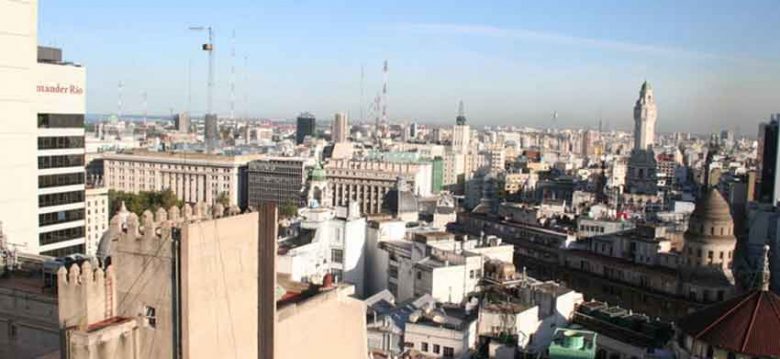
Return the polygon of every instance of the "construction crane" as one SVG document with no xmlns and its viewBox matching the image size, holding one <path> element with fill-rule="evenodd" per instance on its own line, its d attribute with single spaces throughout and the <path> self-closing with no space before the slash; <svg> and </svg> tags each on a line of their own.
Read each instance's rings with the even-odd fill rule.
<svg viewBox="0 0 780 359">
<path fill-rule="evenodd" d="M 202 50 L 208 53 L 209 66 L 208 73 L 207 98 L 207 107 L 206 114 L 212 114 L 213 97 L 214 75 L 214 59 L 213 55 L 214 47 L 214 32 L 211 26 L 206 27 L 202 26 L 195 26 L 188 29 L 195 31 L 208 31 L 208 42 L 202 45 Z"/>
</svg>

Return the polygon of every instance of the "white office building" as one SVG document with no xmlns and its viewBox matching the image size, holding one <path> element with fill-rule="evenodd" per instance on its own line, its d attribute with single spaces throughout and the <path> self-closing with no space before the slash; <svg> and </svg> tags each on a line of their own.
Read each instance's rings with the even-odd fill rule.
<svg viewBox="0 0 780 359">
<path fill-rule="evenodd" d="M 358 203 L 353 202 L 349 207 L 329 208 L 320 207 L 316 208 L 305 208 L 300 211 L 303 217 L 298 234 L 292 237 L 281 241 L 279 245 L 278 266 L 278 273 L 289 274 L 293 281 L 312 282 L 319 280 L 329 273 L 333 275 L 337 281 L 344 281 L 355 285 L 355 296 L 363 297 L 365 290 L 365 265 L 366 219 L 361 217 Z"/>
</svg>

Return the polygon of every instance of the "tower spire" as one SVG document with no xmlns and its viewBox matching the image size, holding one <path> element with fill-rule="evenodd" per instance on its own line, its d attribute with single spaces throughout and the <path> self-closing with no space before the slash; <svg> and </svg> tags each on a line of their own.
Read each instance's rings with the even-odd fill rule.
<svg viewBox="0 0 780 359">
<path fill-rule="evenodd" d="M 464 125 L 466 124 L 466 120 L 463 100 L 459 100 L 458 110 L 458 114 L 456 118 L 456 124 L 459 125 Z"/>
</svg>

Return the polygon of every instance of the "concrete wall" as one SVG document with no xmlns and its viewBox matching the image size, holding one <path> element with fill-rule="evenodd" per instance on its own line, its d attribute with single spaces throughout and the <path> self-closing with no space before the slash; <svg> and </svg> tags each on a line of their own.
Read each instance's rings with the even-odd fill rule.
<svg viewBox="0 0 780 359">
<path fill-rule="evenodd" d="M 354 291 L 352 286 L 342 287 L 318 294 L 298 304 L 292 304 L 279 309 L 276 331 L 275 354 L 274 359 L 327 358 L 352 359 L 365 359 L 368 351 L 365 318 L 366 307 L 363 302 L 349 297 Z"/>
<path fill-rule="evenodd" d="M 187 358 L 211 358 L 226 357 L 249 358 L 257 357 L 257 294 L 258 248 L 257 239 L 258 225 L 257 212 L 213 220 L 190 223 L 182 225 L 182 334 L 183 356 Z"/>
<path fill-rule="evenodd" d="M 6 287 L 0 289 L 0 358 L 25 358 L 40 355 L 57 350 L 60 344 L 59 339 L 58 309 L 56 297 Z"/>
<path fill-rule="evenodd" d="M 337 232 L 343 236 L 343 271 L 344 276 L 343 280 L 352 284 L 355 286 L 355 295 L 359 298 L 363 298 L 365 293 L 365 274 L 366 270 L 365 266 L 366 258 L 366 221 L 363 217 L 358 219 L 349 219 L 345 221 L 339 221 L 338 225 L 344 225 Z"/>
<path fill-rule="evenodd" d="M 366 253 L 365 275 L 366 281 L 365 297 L 368 297 L 381 291 L 387 288 L 388 276 L 387 278 L 388 260 L 388 256 L 387 252 L 379 248 L 379 243 L 390 240 L 403 240 L 406 230 L 404 222 L 400 221 L 369 221 L 367 228 L 365 253 Z"/>
</svg>

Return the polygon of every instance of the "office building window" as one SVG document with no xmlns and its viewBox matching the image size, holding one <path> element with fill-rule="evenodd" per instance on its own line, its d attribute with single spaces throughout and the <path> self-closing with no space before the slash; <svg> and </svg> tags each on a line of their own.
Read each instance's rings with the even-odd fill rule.
<svg viewBox="0 0 780 359">
<path fill-rule="evenodd" d="M 38 128 L 84 128 L 84 115 L 76 114 L 38 114 Z"/>
<path fill-rule="evenodd" d="M 84 148 L 84 136 L 66 136 L 64 137 L 38 137 L 38 150 L 57 149 L 61 149 Z"/>
<path fill-rule="evenodd" d="M 427 342 L 422 342 L 421 345 L 421 351 L 426 352 L 428 352 L 429 346 Z"/>
<path fill-rule="evenodd" d="M 65 167 L 69 167 L 84 166 L 84 155 L 62 155 L 58 156 L 38 156 L 38 169 L 58 168 Z"/>
<path fill-rule="evenodd" d="M 76 245 L 57 249 L 53 250 L 46 251 L 39 253 L 42 255 L 54 257 L 60 257 L 69 255 L 74 254 L 81 254 L 85 253 L 85 246 L 82 244 Z"/>
<path fill-rule="evenodd" d="M 444 348 L 443 346 L 443 357 L 448 358 L 453 358 L 454 356 L 454 348 L 445 346 Z"/>
<path fill-rule="evenodd" d="M 83 238 L 85 234 L 84 226 L 75 227 L 58 230 L 49 232 L 39 233 L 39 245 L 46 245 L 70 240 L 74 239 Z"/>
<path fill-rule="evenodd" d="M 440 345 L 436 344 L 433 344 L 433 353 L 435 354 L 439 354 L 440 352 Z"/>
<path fill-rule="evenodd" d="M 84 200 L 84 191 L 72 191 L 70 192 L 57 193 L 49 194 L 39 195 L 39 208 L 60 205 L 83 202 Z"/>
<path fill-rule="evenodd" d="M 85 219 L 84 209 L 73 209 L 75 210 L 60 211 L 48 213 L 39 214 L 39 225 L 42 226 L 50 225 L 81 220 Z"/>
<path fill-rule="evenodd" d="M 68 174 L 43 175 L 38 177 L 38 188 L 45 188 L 63 186 L 83 184 L 85 183 L 85 177 L 84 173 L 72 173 Z"/>
</svg>

